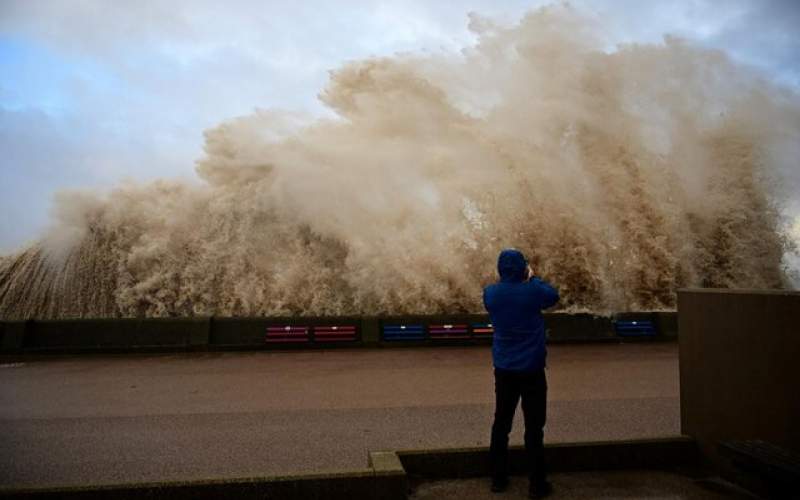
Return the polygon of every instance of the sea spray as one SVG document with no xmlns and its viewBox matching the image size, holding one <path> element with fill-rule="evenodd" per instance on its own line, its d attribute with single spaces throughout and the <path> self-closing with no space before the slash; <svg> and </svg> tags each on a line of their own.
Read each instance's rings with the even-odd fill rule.
<svg viewBox="0 0 800 500">
<path fill-rule="evenodd" d="M 595 311 L 669 309 L 675 307 L 675 289 L 688 286 L 773 288 L 788 285 L 782 259 L 790 244 L 781 233 L 782 175 L 797 175 L 796 158 L 782 154 L 800 141 L 800 101 L 796 95 L 772 86 L 719 53 L 667 37 L 661 44 L 627 45 L 609 51 L 597 25 L 569 7 L 555 6 L 532 11 L 515 26 L 503 28 L 473 14 L 470 25 L 478 41 L 458 54 L 410 55 L 354 61 L 334 71 L 320 98 L 336 117 L 317 119 L 271 109 L 231 120 L 206 132 L 205 156 L 196 163 L 200 184 L 163 180 L 148 184 L 125 184 L 106 193 L 62 193 L 56 199 L 53 229 L 35 245 L 0 259 L 0 318 L 21 318 L 219 315 L 321 315 L 482 311 L 481 287 L 495 279 L 495 259 L 500 249 L 513 245 L 527 253 L 535 270 L 561 289 L 563 309 Z"/>
</svg>

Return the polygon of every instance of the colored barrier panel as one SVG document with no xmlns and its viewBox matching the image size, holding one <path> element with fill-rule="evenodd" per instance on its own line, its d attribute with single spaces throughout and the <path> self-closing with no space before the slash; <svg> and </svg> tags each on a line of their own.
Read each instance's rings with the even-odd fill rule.
<svg viewBox="0 0 800 500">
<path fill-rule="evenodd" d="M 466 339 L 470 338 L 469 332 L 467 324 L 430 324 L 428 328 L 430 338 L 435 340 L 452 339 Z"/>
<path fill-rule="evenodd" d="M 614 323 L 617 335 L 625 337 L 626 336 L 630 337 L 643 336 L 652 336 L 656 335 L 656 330 L 652 321 L 646 320 L 633 320 L 629 321 L 623 320 L 619 320 Z"/>
<path fill-rule="evenodd" d="M 352 325 L 325 325 L 321 326 L 315 326 L 313 330 L 314 340 L 316 342 L 351 342 L 357 340 L 357 335 L 356 326 Z"/>
<path fill-rule="evenodd" d="M 305 326 L 299 326 L 287 325 L 285 326 L 271 326 L 267 327 L 267 334 L 265 339 L 267 343 L 304 343 L 309 342 L 309 327 Z"/>
<path fill-rule="evenodd" d="M 472 333 L 474 338 L 492 338 L 494 330 L 493 329 L 493 325 L 490 323 L 472 323 Z"/>
<path fill-rule="evenodd" d="M 405 325 L 391 324 L 393 325 L 383 325 L 382 333 L 384 341 L 422 341 L 426 340 L 425 329 L 424 325 L 419 324 Z"/>
</svg>

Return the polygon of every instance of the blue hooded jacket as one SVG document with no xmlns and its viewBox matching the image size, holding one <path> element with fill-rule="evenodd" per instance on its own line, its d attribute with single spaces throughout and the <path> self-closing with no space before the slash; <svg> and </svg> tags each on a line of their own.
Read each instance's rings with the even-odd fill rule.
<svg viewBox="0 0 800 500">
<path fill-rule="evenodd" d="M 551 285 L 536 277 L 526 281 L 527 261 L 521 252 L 513 249 L 502 250 L 498 260 L 498 272 L 500 276 L 500 282 L 486 287 L 483 294 L 484 305 L 490 316 L 494 330 L 493 341 L 493 359 L 495 368 L 509 371 L 524 372 L 535 371 L 545 367 L 546 354 L 544 321 L 540 311 L 556 304 L 559 299 L 559 294 Z"/>
</svg>

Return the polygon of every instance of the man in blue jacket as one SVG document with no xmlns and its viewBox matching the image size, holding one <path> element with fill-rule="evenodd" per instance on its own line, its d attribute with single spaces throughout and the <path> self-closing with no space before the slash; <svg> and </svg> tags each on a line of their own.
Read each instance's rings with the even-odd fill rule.
<svg viewBox="0 0 800 500">
<path fill-rule="evenodd" d="M 499 492 L 506 490 L 508 482 L 508 438 L 517 404 L 521 397 L 525 424 L 525 445 L 530 465 L 529 476 L 530 482 L 529 497 L 540 498 L 548 495 L 552 489 L 546 478 L 543 445 L 543 429 L 546 418 L 546 401 L 547 385 L 545 373 L 545 361 L 546 355 L 544 322 L 541 311 L 556 304 L 560 295 L 551 285 L 534 276 L 523 254 L 514 248 L 501 251 L 498 260 L 499 282 L 485 288 L 483 295 L 484 305 L 489 313 L 494 330 L 492 349 L 495 381 L 496 405 L 491 437 L 490 453 L 492 464 L 492 491 Z"/>
</svg>

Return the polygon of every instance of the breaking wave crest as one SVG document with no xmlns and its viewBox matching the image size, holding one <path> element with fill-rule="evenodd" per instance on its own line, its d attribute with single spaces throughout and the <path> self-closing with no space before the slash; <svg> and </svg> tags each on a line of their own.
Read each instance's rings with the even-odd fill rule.
<svg viewBox="0 0 800 500">
<path fill-rule="evenodd" d="M 536 271 L 560 287 L 563 309 L 596 311 L 669 309 L 675 306 L 675 289 L 687 286 L 772 288 L 788 286 L 782 258 L 790 243 L 780 233 L 780 172 L 797 159 L 788 153 L 800 137 L 800 107 L 797 96 L 762 81 L 721 54 L 668 38 L 661 44 L 621 46 L 610 52 L 592 21 L 564 6 L 534 10 L 513 27 L 498 26 L 473 14 L 470 24 L 479 41 L 459 54 L 407 55 L 352 62 L 333 72 L 320 97 L 336 117 L 314 119 L 291 112 L 258 111 L 206 131 L 205 155 L 197 164 L 199 184 L 165 180 L 147 184 L 126 184 L 106 193 L 75 192 L 58 194 L 53 229 L 35 245 L 0 259 L 0 317 L 9 318 L 41 317 L 426 313 L 482 311 L 481 287 L 494 279 L 496 255 L 504 247 L 515 246 L 529 256 Z"/>
</svg>

